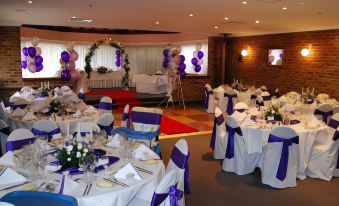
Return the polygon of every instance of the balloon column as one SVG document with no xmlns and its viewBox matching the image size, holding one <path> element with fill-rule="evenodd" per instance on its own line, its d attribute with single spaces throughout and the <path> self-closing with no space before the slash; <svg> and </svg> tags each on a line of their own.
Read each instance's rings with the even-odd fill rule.
<svg viewBox="0 0 339 206">
<path fill-rule="evenodd" d="M 61 78 L 66 81 L 71 81 L 69 80 L 75 81 L 79 79 L 80 77 L 80 72 L 75 69 L 76 65 L 75 66 L 75 61 L 77 61 L 79 56 L 77 52 L 74 49 L 74 44 L 71 42 L 70 42 L 66 44 L 66 50 L 68 51 L 64 51 L 61 53 L 61 57 L 60 61 L 61 67 L 63 70 L 61 73 Z"/>
<path fill-rule="evenodd" d="M 164 57 L 163 64 L 162 64 L 165 69 L 166 69 L 170 66 L 169 65 L 171 59 L 170 54 L 171 56 L 170 52 L 170 49 L 168 48 L 166 48 L 163 52 Z"/>
<path fill-rule="evenodd" d="M 200 51 L 202 47 L 202 45 L 196 45 L 196 51 L 193 52 L 193 57 L 191 61 L 191 63 L 192 63 L 194 67 L 194 71 L 197 73 L 201 71 L 201 66 L 204 62 L 202 58 L 203 58 L 204 54 L 202 51 Z"/>
<path fill-rule="evenodd" d="M 122 59 L 121 52 L 118 48 L 118 50 L 116 50 L 116 63 L 115 63 L 117 67 L 120 67 L 121 65 Z"/>
<path fill-rule="evenodd" d="M 27 48 L 28 47 L 24 47 L 22 50 L 23 55 L 25 60 L 21 62 L 22 69 L 26 69 L 27 68 L 31 73 L 40 72 L 43 68 L 43 63 L 42 65 L 43 59 L 41 55 L 42 51 L 40 47 L 37 47 L 39 40 L 37 37 L 33 37 L 31 41 L 32 46 Z"/>
</svg>

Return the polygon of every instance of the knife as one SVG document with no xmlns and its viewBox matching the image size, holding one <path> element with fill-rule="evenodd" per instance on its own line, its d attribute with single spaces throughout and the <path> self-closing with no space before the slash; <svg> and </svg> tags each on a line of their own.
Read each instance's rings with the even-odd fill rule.
<svg viewBox="0 0 339 206">
<path fill-rule="evenodd" d="M 6 167 L 0 172 L 0 176 L 6 171 L 8 167 Z"/>
<path fill-rule="evenodd" d="M 88 196 L 90 191 L 92 187 L 92 184 L 90 184 L 88 190 L 87 189 L 87 194 L 86 195 Z"/>
<path fill-rule="evenodd" d="M 86 185 L 85 192 L 84 190 L 83 196 L 85 196 L 88 188 L 88 185 Z"/>
<path fill-rule="evenodd" d="M 0 190 L 1 191 L 8 190 L 21 186 L 29 183 L 33 181 L 26 181 L 26 182 L 19 184 L 11 186 L 8 187 Z"/>
</svg>

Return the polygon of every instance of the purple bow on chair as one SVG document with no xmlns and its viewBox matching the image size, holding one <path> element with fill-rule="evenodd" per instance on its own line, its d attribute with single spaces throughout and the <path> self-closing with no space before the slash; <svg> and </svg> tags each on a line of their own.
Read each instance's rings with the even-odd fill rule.
<svg viewBox="0 0 339 206">
<path fill-rule="evenodd" d="M 157 206 L 161 204 L 169 195 L 170 199 L 170 206 L 179 206 L 179 201 L 183 196 L 183 192 L 175 187 L 174 185 L 169 188 L 169 192 L 167 193 L 162 193 L 160 194 L 154 193 L 152 198 L 151 205 L 152 206 Z"/>
<path fill-rule="evenodd" d="M 31 130 L 34 135 L 44 136 L 49 142 L 52 139 L 53 135 L 60 134 L 61 132 L 59 128 L 57 128 L 49 132 L 39 130 L 35 128 L 31 128 L 33 129 Z"/>
<path fill-rule="evenodd" d="M 205 86 L 205 99 L 204 106 L 207 110 L 208 109 L 209 101 L 209 99 L 210 95 L 213 95 L 213 91 L 208 91 L 208 90 Z"/>
<path fill-rule="evenodd" d="M 100 102 L 99 105 L 98 109 L 99 107 L 99 109 L 108 110 L 112 110 L 112 103 L 102 102 Z"/>
<path fill-rule="evenodd" d="M 190 180 L 189 172 L 189 168 L 188 161 L 190 154 L 189 152 L 187 155 L 186 155 L 181 152 L 177 147 L 174 147 L 171 155 L 171 159 L 175 164 L 178 167 L 182 169 L 185 169 L 184 176 L 184 182 L 185 192 L 186 194 L 190 194 L 190 185 L 189 178 Z"/>
<path fill-rule="evenodd" d="M 15 105 L 12 103 L 11 105 L 10 103 L 10 108 L 12 108 L 14 110 L 18 108 L 23 109 L 27 107 L 29 105 L 25 104 Z"/>
<path fill-rule="evenodd" d="M 20 149 L 25 145 L 27 145 L 33 143 L 35 140 L 34 136 L 33 138 L 24 139 L 12 141 L 7 141 L 6 146 L 6 150 L 8 151 L 12 151 Z"/>
<path fill-rule="evenodd" d="M 130 128 L 130 118 L 129 113 L 127 113 L 123 112 L 122 115 L 122 121 L 126 121 L 126 127 L 129 128 Z"/>
<path fill-rule="evenodd" d="M 80 99 L 84 100 L 85 98 L 85 94 L 81 92 L 80 92 L 78 96 L 79 96 Z"/>
<path fill-rule="evenodd" d="M 265 101 L 270 101 L 271 100 L 271 96 L 262 96 L 264 102 Z"/>
<path fill-rule="evenodd" d="M 339 125 L 339 121 L 335 120 L 336 119 L 331 119 L 328 125 L 330 127 L 336 130 L 337 129 Z"/>
<path fill-rule="evenodd" d="M 322 117 L 323 122 L 326 124 L 327 124 L 327 121 L 328 117 L 333 115 L 333 110 L 331 111 L 325 112 L 318 110 L 320 109 L 315 109 L 314 114 L 315 115 L 321 115 Z"/>
<path fill-rule="evenodd" d="M 10 128 L 9 127 L 5 127 L 1 129 L 0 128 L 0 132 L 7 135 L 10 135 Z"/>
<path fill-rule="evenodd" d="M 111 131 L 113 130 L 114 120 L 110 125 L 106 126 L 99 124 L 98 125 L 101 130 L 105 130 L 105 131 L 107 135 L 111 135 Z"/>
<path fill-rule="evenodd" d="M 256 99 L 257 97 L 257 95 L 253 94 L 250 96 L 250 99 Z"/>
<path fill-rule="evenodd" d="M 233 98 L 237 98 L 237 94 L 229 95 L 231 94 L 224 93 L 224 97 L 227 97 L 228 98 L 228 102 L 226 110 L 227 114 L 230 115 L 233 113 Z"/>
<path fill-rule="evenodd" d="M 241 136 L 242 136 L 242 131 L 240 127 L 233 128 L 227 125 L 226 124 L 226 128 L 228 133 L 228 139 L 226 151 L 225 157 L 229 159 L 232 159 L 234 156 L 234 149 L 235 133 L 236 133 Z"/>
<path fill-rule="evenodd" d="M 283 144 L 280 160 L 276 176 L 276 178 L 283 182 L 286 177 L 288 164 L 289 152 L 289 146 L 291 146 L 294 142 L 294 144 L 298 144 L 299 142 L 299 136 L 294 137 L 287 139 L 276 136 L 272 134 L 269 135 L 268 143 L 277 142 L 282 142 Z"/>
<path fill-rule="evenodd" d="M 221 116 L 215 117 L 214 122 L 213 130 L 210 143 L 210 147 L 214 150 L 215 146 L 216 134 L 216 128 L 217 124 L 219 127 L 223 122 L 224 124 L 224 119 L 223 114 L 219 115 Z"/>
</svg>

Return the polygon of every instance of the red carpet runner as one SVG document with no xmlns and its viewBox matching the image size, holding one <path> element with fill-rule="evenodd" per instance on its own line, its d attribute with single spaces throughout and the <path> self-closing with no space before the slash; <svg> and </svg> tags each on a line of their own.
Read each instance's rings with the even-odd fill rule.
<svg viewBox="0 0 339 206">
<path fill-rule="evenodd" d="M 177 121 L 170 118 L 164 115 L 163 115 L 161 120 L 160 131 L 160 132 L 165 134 L 167 135 L 176 134 L 187 133 L 198 132 L 198 130 L 192 127 Z"/>
<path fill-rule="evenodd" d="M 138 96 L 136 94 L 135 90 L 127 90 L 129 91 L 121 90 L 100 90 L 96 91 L 90 91 L 85 94 L 86 95 L 94 95 L 107 96 L 111 98 L 115 101 L 118 108 L 119 109 L 124 108 L 125 105 L 128 104 L 130 105 L 130 109 L 131 108 L 135 106 L 139 106 L 142 104 L 139 100 Z"/>
</svg>

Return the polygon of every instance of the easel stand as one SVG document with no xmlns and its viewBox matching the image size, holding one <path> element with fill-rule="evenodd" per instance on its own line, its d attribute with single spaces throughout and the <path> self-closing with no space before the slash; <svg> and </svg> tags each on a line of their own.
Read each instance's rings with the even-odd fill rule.
<svg viewBox="0 0 339 206">
<path fill-rule="evenodd" d="M 184 100 L 182 87 L 180 74 L 172 73 L 173 74 L 169 76 L 170 78 L 170 85 L 169 91 L 166 98 L 159 104 L 159 106 L 166 101 L 166 110 L 168 107 L 169 102 L 173 103 L 172 104 L 172 108 L 174 109 L 174 101 L 178 101 L 179 106 L 180 105 L 182 104 L 185 111 L 185 104 Z M 177 99 L 173 98 L 173 92 L 176 88 L 178 92 L 177 96 L 179 98 Z"/>
</svg>

